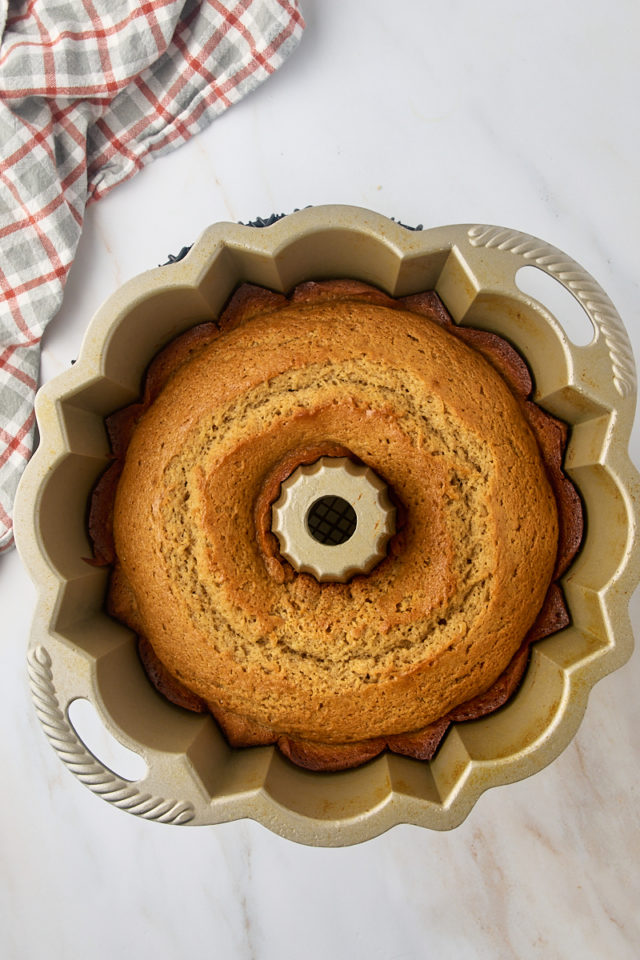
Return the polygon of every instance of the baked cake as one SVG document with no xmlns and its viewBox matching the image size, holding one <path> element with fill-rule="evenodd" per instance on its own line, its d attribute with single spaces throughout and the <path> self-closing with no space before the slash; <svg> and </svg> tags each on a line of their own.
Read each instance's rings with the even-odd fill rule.
<svg viewBox="0 0 640 960">
<path fill-rule="evenodd" d="M 580 500 L 561 467 L 568 429 L 529 400 L 533 385 L 525 362 L 501 337 L 455 325 L 434 291 L 395 300 L 360 281 L 302 283 L 288 297 L 249 284 L 239 288 L 217 322 L 200 324 L 168 346 L 151 364 L 141 401 L 113 415 L 108 422 L 115 460 L 95 490 L 89 523 L 97 562 L 113 563 L 108 610 L 138 633 L 140 655 L 151 679 L 165 696 L 187 709 L 212 712 L 232 746 L 276 743 L 293 762 L 320 771 L 356 766 L 386 749 L 428 760 L 451 722 L 480 716 L 504 704 L 523 676 L 530 643 L 569 623 L 558 580 L 577 552 L 583 528 Z M 272 509 L 284 481 L 300 467 L 324 457 L 344 457 L 370 468 L 385 482 L 396 511 L 396 526 L 385 557 L 367 574 L 341 582 L 321 582 L 289 565 L 271 528 Z"/>
</svg>

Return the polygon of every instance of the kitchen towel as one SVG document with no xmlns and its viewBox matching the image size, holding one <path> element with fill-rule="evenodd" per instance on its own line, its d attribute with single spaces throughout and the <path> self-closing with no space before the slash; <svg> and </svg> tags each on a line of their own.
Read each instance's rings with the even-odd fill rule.
<svg viewBox="0 0 640 960">
<path fill-rule="evenodd" d="M 135 174 L 145 164 L 179 146 L 273 73 L 296 47 L 305 26 L 296 0 L 242 0 L 222 3 L 217 0 L 22 0 L 15 2 L 0 1 L 0 337 L 0 552 L 12 546 L 12 508 L 18 481 L 34 446 L 33 404 L 39 369 L 39 344 L 46 325 L 60 307 L 65 281 L 81 234 L 85 206 Z"/>
</svg>

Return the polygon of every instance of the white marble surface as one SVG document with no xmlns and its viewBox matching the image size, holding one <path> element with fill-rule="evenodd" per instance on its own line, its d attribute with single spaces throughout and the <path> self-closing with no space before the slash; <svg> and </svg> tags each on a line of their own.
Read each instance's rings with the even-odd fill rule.
<svg viewBox="0 0 640 960">
<path fill-rule="evenodd" d="M 456 831 L 440 834 L 405 825 L 358 847 L 325 850 L 300 847 L 249 821 L 208 828 L 173 828 L 138 820 L 97 799 L 64 768 L 42 734 L 26 692 L 25 651 L 35 593 L 15 552 L 0 558 L 0 602 L 3 608 L 0 678 L 2 790 L 1 797 L 0 955 L 10 960 L 106 959 L 121 954 L 165 960 L 208 954 L 224 960 L 348 957 L 391 960 L 433 958 L 565 958 L 633 960 L 640 955 L 639 892 L 639 657 L 596 686 L 575 741 L 551 766 L 529 780 L 488 792 Z M 61 313 L 46 333 L 42 380 L 64 369 L 76 355 L 87 322 L 102 300 L 127 278 L 166 259 L 216 220 L 245 220 L 309 204 L 341 202 L 363 205 L 410 223 L 494 222 L 532 233 L 564 249 L 595 275 L 621 311 L 639 357 L 638 226 L 640 222 L 637 40 L 640 16 L 635 0 L 514 3 L 510 0 L 450 0 L 449 4 L 301 0 L 309 26 L 298 51 L 277 75 L 184 148 L 151 166 L 90 210 Z M 636 426 L 632 441 L 633 458 L 640 463 L 640 434 Z M 640 597 L 636 592 L 631 611 L 638 622 Z"/>
</svg>

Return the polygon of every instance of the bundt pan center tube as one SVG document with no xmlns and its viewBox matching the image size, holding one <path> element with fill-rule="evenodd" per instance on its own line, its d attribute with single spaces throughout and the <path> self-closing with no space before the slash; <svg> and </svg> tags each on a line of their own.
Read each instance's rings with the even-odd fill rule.
<svg viewBox="0 0 640 960">
<path fill-rule="evenodd" d="M 138 276 L 115 293 L 92 320 L 76 365 L 41 389 L 36 406 L 41 441 L 21 483 L 16 510 L 16 544 L 39 590 L 28 656 L 33 699 L 48 737 L 63 761 L 88 787 L 114 804 L 146 818 L 173 823 L 208 824 L 248 817 L 291 839 L 317 846 L 357 843 L 404 821 L 443 830 L 459 825 L 484 789 L 531 775 L 557 756 L 575 734 L 593 683 L 625 662 L 633 645 L 627 605 L 640 571 L 637 542 L 638 478 L 627 451 L 635 404 L 636 377 L 628 338 L 615 308 L 596 282 L 574 261 L 542 241 L 506 228 L 466 225 L 415 231 L 361 208 L 333 206 L 304 209 L 261 229 L 225 223 L 210 226 L 182 260 Z M 188 713 L 157 694 L 141 666 L 133 633 L 104 611 L 108 571 L 87 563 L 92 549 L 86 524 L 88 498 L 111 457 L 104 418 L 139 399 L 144 373 L 152 358 L 171 340 L 199 323 L 215 321 L 235 289 L 245 282 L 286 294 L 302 283 L 341 278 L 363 281 L 398 299 L 434 289 L 459 328 L 481 329 L 505 338 L 524 357 L 533 376 L 535 404 L 571 428 L 563 469 L 581 494 L 587 527 L 578 556 L 560 579 L 571 623 L 532 646 L 528 669 L 518 692 L 504 707 L 481 719 L 453 723 L 432 760 L 424 761 L 386 752 L 356 769 L 318 773 L 296 767 L 272 746 L 231 747 L 209 715 Z M 80 697 L 91 701 L 109 732 L 146 761 L 146 776 L 131 782 L 111 771 L 86 748 L 69 719 L 69 706 Z M 516 273 L 529 264 L 551 275 L 581 302 L 595 330 L 587 347 L 572 344 L 555 316 L 516 286 Z M 286 517 L 280 543 L 287 540 Z"/>
</svg>

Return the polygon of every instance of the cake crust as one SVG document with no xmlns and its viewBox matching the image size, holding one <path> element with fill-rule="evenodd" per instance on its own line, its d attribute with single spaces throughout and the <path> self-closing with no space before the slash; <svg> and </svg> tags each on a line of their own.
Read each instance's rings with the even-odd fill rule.
<svg viewBox="0 0 640 960">
<path fill-rule="evenodd" d="M 108 423 L 116 460 L 99 485 L 89 521 L 98 561 L 115 563 L 109 609 L 139 632 L 142 659 L 154 683 L 167 697 L 191 709 L 211 709 L 233 746 L 274 742 L 295 762 L 313 769 L 339 769 L 360 763 L 386 748 L 428 759 L 451 722 L 495 710 L 512 692 L 524 672 L 531 638 L 568 622 L 561 594 L 551 583 L 570 563 L 581 537 L 580 499 L 560 467 L 567 429 L 530 402 L 531 380 L 526 364 L 501 337 L 455 326 L 433 292 L 396 300 L 362 283 L 340 281 L 300 285 L 290 297 L 243 286 L 219 321 L 176 341 L 153 362 L 141 403 L 116 414 Z M 296 574 L 280 556 L 267 519 L 281 481 L 298 465 L 323 455 L 350 456 L 371 466 L 388 482 L 403 517 L 388 557 L 369 575 L 345 584 L 318 584 L 307 574 Z M 456 544 L 471 505 L 484 520 L 473 528 L 476 556 L 461 558 Z M 443 423 L 471 436 L 461 456 L 441 451 Z M 417 413 L 429 403 L 437 403 L 436 430 L 416 427 Z M 190 582 L 175 587 L 176 564 L 197 570 Z M 460 583 L 476 600 L 459 617 Z M 504 607 L 504 591 L 513 590 L 514 568 L 523 592 Z M 202 457 L 203 417 L 216 440 Z M 177 528 L 197 516 L 204 538 Z M 403 652 L 416 629 L 422 632 L 419 651 Z M 188 469 L 182 454 L 199 429 Z M 480 499 L 469 488 L 483 469 Z"/>
</svg>

